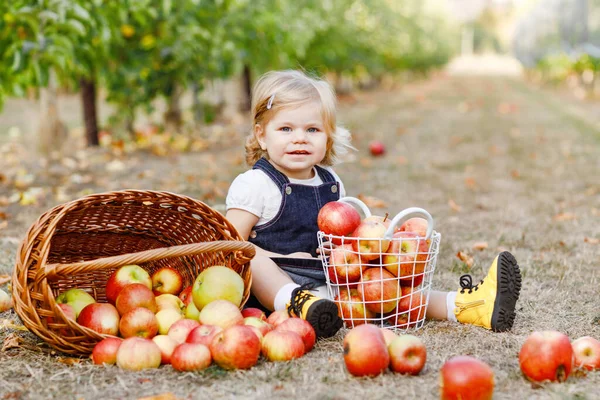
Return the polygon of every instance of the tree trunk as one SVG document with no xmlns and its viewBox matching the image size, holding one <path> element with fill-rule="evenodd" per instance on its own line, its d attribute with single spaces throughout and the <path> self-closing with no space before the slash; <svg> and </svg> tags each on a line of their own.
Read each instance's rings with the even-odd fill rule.
<svg viewBox="0 0 600 400">
<path fill-rule="evenodd" d="M 203 104 L 200 100 L 201 89 L 199 84 L 195 82 L 191 84 L 193 96 L 193 112 L 195 124 L 199 126 L 204 124 L 204 109 Z"/>
<path fill-rule="evenodd" d="M 244 101 L 241 102 L 241 111 L 251 111 L 252 93 L 252 88 L 251 73 L 250 66 L 245 63 L 243 71 L 243 87 Z"/>
<path fill-rule="evenodd" d="M 86 132 L 86 136 L 87 146 L 98 146 L 99 144 L 97 118 L 96 95 L 96 88 L 94 78 L 87 79 L 83 78 L 80 81 L 81 96 Z"/>
<path fill-rule="evenodd" d="M 164 116 L 165 126 L 166 131 L 173 132 L 179 132 L 182 125 L 182 113 L 180 105 L 180 100 L 182 93 L 181 87 L 175 85 L 170 96 L 168 99 L 168 107 L 166 112 Z"/>
<path fill-rule="evenodd" d="M 40 111 L 41 113 L 39 131 L 39 149 L 42 154 L 50 154 L 54 152 L 61 152 L 64 145 L 68 137 L 68 132 L 66 126 L 60 120 L 58 112 L 58 104 L 56 92 L 56 78 L 52 69 L 49 73 L 48 86 L 40 89 Z"/>
</svg>

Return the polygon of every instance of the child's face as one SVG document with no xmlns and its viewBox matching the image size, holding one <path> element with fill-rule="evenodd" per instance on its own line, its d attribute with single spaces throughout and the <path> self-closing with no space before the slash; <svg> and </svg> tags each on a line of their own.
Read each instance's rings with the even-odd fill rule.
<svg viewBox="0 0 600 400">
<path fill-rule="evenodd" d="M 285 108 L 277 112 L 264 128 L 257 124 L 255 128 L 255 134 L 262 149 L 267 151 L 271 162 L 278 170 L 291 178 L 298 179 L 308 179 L 312 177 L 312 170 L 314 166 L 322 161 L 325 156 L 327 148 L 327 138 L 320 110 L 319 104 L 315 102 L 309 102 L 294 108 Z"/>
</svg>

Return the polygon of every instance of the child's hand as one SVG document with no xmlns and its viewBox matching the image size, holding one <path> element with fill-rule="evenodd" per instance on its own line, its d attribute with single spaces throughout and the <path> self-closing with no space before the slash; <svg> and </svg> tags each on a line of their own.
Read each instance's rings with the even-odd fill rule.
<svg viewBox="0 0 600 400">
<path fill-rule="evenodd" d="M 321 251 L 321 247 L 317 249 L 317 253 L 318 253 L 323 256 L 329 255 L 333 249 L 334 249 L 338 246 L 330 242 L 323 242 L 322 247 L 323 247 L 323 251 Z"/>
<path fill-rule="evenodd" d="M 291 253 L 287 255 L 287 257 L 294 258 L 313 258 L 313 257 L 310 253 L 304 252 L 294 252 L 296 253 Z"/>
</svg>

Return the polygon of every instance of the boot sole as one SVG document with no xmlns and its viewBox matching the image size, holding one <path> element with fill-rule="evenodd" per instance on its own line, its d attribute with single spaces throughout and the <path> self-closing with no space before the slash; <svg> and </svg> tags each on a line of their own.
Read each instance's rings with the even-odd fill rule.
<svg viewBox="0 0 600 400">
<path fill-rule="evenodd" d="M 519 297 L 521 286 L 521 278 L 520 269 L 514 256 L 510 253 L 506 251 L 498 255 L 497 268 L 497 275 L 498 289 L 495 301 L 491 324 L 491 329 L 496 332 L 508 331 L 512 328 L 516 314 L 515 309 L 516 303 Z"/>
<path fill-rule="evenodd" d="M 336 334 L 344 323 L 338 314 L 338 306 L 332 301 L 322 299 L 310 306 L 305 319 L 313 326 L 317 338 L 328 338 Z"/>
</svg>

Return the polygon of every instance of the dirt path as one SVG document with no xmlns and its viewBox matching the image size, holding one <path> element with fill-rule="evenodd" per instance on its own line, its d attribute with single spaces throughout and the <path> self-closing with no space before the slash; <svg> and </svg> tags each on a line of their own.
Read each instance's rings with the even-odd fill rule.
<svg viewBox="0 0 600 400">
<path fill-rule="evenodd" d="M 597 268 L 600 251 L 600 124 L 593 108 L 548 92 L 540 92 L 513 78 L 438 77 L 426 82 L 416 83 L 391 92 L 367 92 L 342 102 L 340 120 L 353 131 L 358 152 L 354 160 L 337 167 L 350 196 L 369 195 L 386 202 L 387 207 L 372 211 L 393 214 L 411 205 L 426 208 L 434 217 L 443 241 L 433 284 L 439 290 L 456 290 L 460 274 L 470 272 L 475 280 L 481 279 L 493 257 L 503 249 L 513 252 L 521 265 L 524 281 L 515 325 L 511 333 L 492 333 L 480 328 L 444 322 L 429 322 L 415 334 L 424 340 L 428 349 L 427 367 L 419 377 L 404 377 L 388 373 L 372 380 L 354 379 L 347 374 L 342 361 L 341 334 L 331 340 L 319 342 L 316 349 L 300 360 L 282 364 L 262 363 L 249 371 L 228 373 L 214 367 L 197 374 L 178 374 L 168 366 L 152 372 L 127 373 L 115 368 L 97 368 L 86 361 L 73 367 L 62 364 L 56 357 L 29 350 L 17 349 L 0 353 L 0 391 L 15 398 L 132 398 L 169 392 L 183 398 L 295 398 L 318 399 L 373 398 L 437 398 L 439 370 L 445 360 L 461 353 L 475 356 L 490 364 L 496 375 L 496 398 L 595 398 L 600 382 L 600 373 L 569 378 L 568 382 L 533 390 L 520 374 L 517 355 L 526 336 L 534 330 L 558 329 L 573 339 L 586 335 L 600 338 L 598 302 L 600 278 Z M 222 203 L 229 181 L 246 168 L 241 163 L 241 145 L 203 153 L 160 157 L 138 154 L 124 161 L 123 169 L 88 168 L 82 176 L 92 176 L 88 184 L 70 182 L 65 197 L 82 193 L 131 187 L 174 191 L 200 198 L 213 205 Z M 17 244 L 41 212 L 60 202 L 52 195 L 35 206 L 23 207 L 12 204 L 0 209 L 10 215 L 10 224 L 0 232 L 0 273 L 11 271 Z M 387 156 L 373 159 L 366 152 L 369 140 L 376 138 L 387 143 Z M 40 174 L 40 186 L 63 181 L 63 174 Z M 471 254 L 475 261 L 470 271 L 455 255 L 459 250 Z M 480 251 L 472 249 L 476 242 L 486 242 L 488 247 Z M 35 344 L 35 338 L 17 331 L 28 343 Z M 11 196 L 9 188 L 0 186 L 0 196 Z M 0 330 L 0 340 L 4 340 L 12 329 Z M 14 313 L 3 313 L 0 318 L 15 320 Z M 229 143 L 235 143 L 242 131 L 238 129 Z"/>
</svg>

